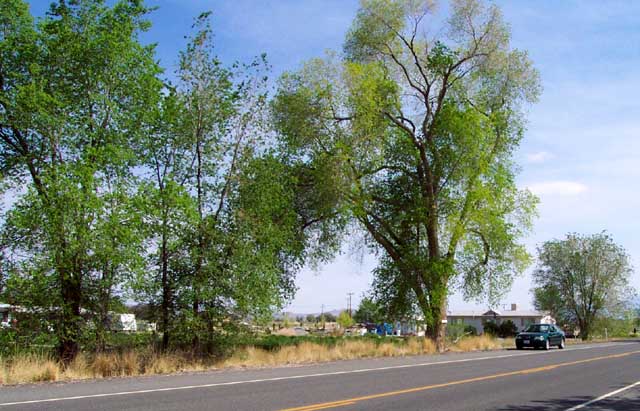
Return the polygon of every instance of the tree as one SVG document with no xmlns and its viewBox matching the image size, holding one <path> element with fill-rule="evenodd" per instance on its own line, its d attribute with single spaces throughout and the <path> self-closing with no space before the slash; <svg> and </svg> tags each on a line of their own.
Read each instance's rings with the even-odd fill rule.
<svg viewBox="0 0 640 411">
<path fill-rule="evenodd" d="M 538 76 L 525 52 L 510 48 L 509 31 L 497 6 L 486 7 L 476 0 L 458 0 L 451 2 L 451 13 L 440 31 L 429 25 L 435 21 L 431 1 L 393 0 L 363 0 L 346 40 L 343 59 L 334 54 L 309 61 L 300 71 L 283 75 L 273 105 L 274 121 L 292 169 L 305 170 L 317 193 L 323 194 L 321 218 L 342 216 L 367 232 L 368 245 L 379 254 L 379 264 L 375 272 L 374 292 L 377 300 L 386 303 L 385 311 L 401 316 L 420 312 L 439 350 L 443 350 L 447 297 L 451 287 L 462 287 L 467 297 L 495 299 L 511 284 L 512 276 L 523 271 L 531 259 L 519 240 L 529 229 L 537 200 L 528 192 L 517 190 L 513 155 L 523 137 L 523 104 L 535 101 L 539 92 Z"/>
<path fill-rule="evenodd" d="M 568 234 L 565 239 L 546 241 L 538 250 L 539 263 L 533 274 L 535 303 L 536 309 L 549 310 L 553 313 L 559 313 L 565 321 L 580 328 L 580 335 L 583 340 L 589 339 L 595 322 L 601 316 L 614 315 L 626 306 L 632 291 L 628 284 L 629 278 L 632 271 L 628 256 L 623 248 L 615 243 L 606 232 L 592 235 Z"/>
<path fill-rule="evenodd" d="M 349 312 L 345 310 L 346 311 L 341 311 L 336 320 L 340 327 L 345 328 L 345 329 L 353 325 L 354 324 L 354 320 L 353 319 L 349 314 Z"/>
<path fill-rule="evenodd" d="M 189 231 L 196 212 L 196 206 L 185 185 L 188 178 L 189 165 L 191 161 L 191 145 L 182 132 L 181 122 L 183 107 L 179 97 L 174 90 L 170 90 L 150 112 L 144 136 L 139 140 L 138 152 L 145 170 L 149 171 L 139 188 L 142 208 L 146 225 L 149 250 L 155 250 L 147 259 L 147 275 L 140 276 L 132 283 L 138 297 L 144 299 L 149 299 L 152 304 L 159 307 L 159 328 L 162 333 L 162 348 L 167 349 L 170 342 L 175 314 L 175 304 L 185 255 L 184 234 Z"/>
<path fill-rule="evenodd" d="M 160 300 L 164 349 L 172 343 L 191 346 L 196 351 L 216 349 L 216 337 L 227 334 L 222 328 L 249 316 L 259 322 L 270 319 L 273 312 L 279 310 L 294 291 L 293 275 L 307 255 L 308 246 L 314 237 L 304 232 L 295 194 L 296 175 L 282 163 L 272 145 L 266 122 L 266 91 L 268 66 L 263 55 L 248 64 L 235 63 L 226 67 L 214 53 L 213 36 L 209 21 L 210 13 L 202 13 L 194 24 L 195 31 L 181 55 L 176 85 L 168 85 L 152 119 L 142 146 L 148 175 L 146 187 L 151 200 L 147 218 L 151 222 L 153 249 L 158 251 L 150 260 L 153 275 L 146 288 L 150 300 Z"/>
<path fill-rule="evenodd" d="M 46 17 L 35 24 L 24 1 L 10 0 L 0 6 L 0 151 L 0 165 L 3 181 L 13 187 L 16 200 L 6 219 L 4 237 L 13 257 L 7 261 L 11 285 L 6 291 L 11 299 L 33 303 L 56 318 L 55 328 L 59 343 L 58 352 L 64 362 L 72 360 L 78 351 L 82 322 L 81 309 L 105 311 L 119 274 L 127 270 L 119 253 L 130 254 L 131 248 L 122 243 L 117 247 L 108 246 L 130 235 L 124 232 L 109 232 L 109 226 L 131 223 L 120 213 L 124 204 L 118 200 L 116 210 L 108 210 L 120 193 L 127 191 L 134 157 L 130 149 L 140 129 L 142 113 L 151 105 L 161 86 L 156 77 L 160 70 L 155 61 L 153 47 L 140 44 L 138 34 L 149 27 L 144 18 L 149 10 L 139 2 L 118 1 L 111 7 L 98 0 L 53 3 Z M 95 290 L 100 290 L 102 297 L 96 298 Z M 113 264 L 107 264 L 105 251 Z"/>
<path fill-rule="evenodd" d="M 557 324 L 567 328 L 574 328 L 578 325 L 574 322 L 574 317 L 570 309 L 563 303 L 563 299 L 556 287 L 548 285 L 542 285 L 544 286 L 534 287 L 532 291 L 534 298 L 534 307 L 538 310 L 548 312 L 555 319 Z"/>
<path fill-rule="evenodd" d="M 330 313 L 324 313 L 316 317 L 316 322 L 319 322 L 323 324 L 323 327 L 325 322 L 336 322 L 336 316 Z"/>
<path fill-rule="evenodd" d="M 380 323 L 384 320 L 378 304 L 376 304 L 371 298 L 364 297 L 361 301 L 353 317 L 356 322 L 361 323 Z"/>
</svg>

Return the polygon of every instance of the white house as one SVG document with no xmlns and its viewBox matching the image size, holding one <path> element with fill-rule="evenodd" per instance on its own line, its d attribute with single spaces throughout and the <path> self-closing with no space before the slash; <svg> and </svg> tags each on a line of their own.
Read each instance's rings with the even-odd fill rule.
<svg viewBox="0 0 640 411">
<path fill-rule="evenodd" d="M 137 332 L 137 325 L 135 317 L 135 314 L 123 314 L 109 313 L 110 324 L 110 328 L 112 331 L 116 331 Z"/>
<path fill-rule="evenodd" d="M 13 319 L 12 310 L 12 306 L 8 304 L 0 303 L 0 328 L 5 328 L 10 327 Z"/>
<path fill-rule="evenodd" d="M 498 325 L 505 321 L 510 320 L 517 326 L 518 331 L 522 331 L 529 325 L 535 323 L 540 323 L 555 324 L 555 320 L 548 313 L 532 310 L 522 310 L 518 309 L 517 304 L 511 304 L 511 309 L 500 311 L 493 309 L 485 310 L 451 310 L 447 312 L 447 316 L 448 324 L 461 324 L 474 326 L 481 335 L 485 323 L 489 321 L 495 322 Z"/>
</svg>

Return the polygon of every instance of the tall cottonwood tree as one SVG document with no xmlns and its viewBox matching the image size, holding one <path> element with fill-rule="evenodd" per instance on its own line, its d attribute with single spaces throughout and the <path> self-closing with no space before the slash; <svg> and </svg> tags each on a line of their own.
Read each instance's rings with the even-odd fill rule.
<svg viewBox="0 0 640 411">
<path fill-rule="evenodd" d="M 160 309 L 159 318 L 163 349 L 167 349 L 170 342 L 175 314 L 176 295 L 179 289 L 180 263 L 184 257 L 184 232 L 191 232 L 191 225 L 196 211 L 194 202 L 188 191 L 187 183 L 190 176 L 190 166 L 193 162 L 191 142 L 185 137 L 182 127 L 183 103 L 173 88 L 159 100 L 146 119 L 143 137 L 138 140 L 137 151 L 141 157 L 144 173 L 139 189 L 140 203 L 146 226 L 147 246 L 151 253 L 147 257 L 147 275 L 141 275 L 132 282 L 132 286 L 138 298 L 149 299 Z"/>
<path fill-rule="evenodd" d="M 103 228 L 111 224 L 128 224 L 108 209 L 116 191 L 107 189 L 108 184 L 121 184 L 129 178 L 133 157 L 130 148 L 140 126 L 140 114 L 153 105 L 160 86 L 156 76 L 160 71 L 153 58 L 153 47 L 141 46 L 137 35 L 149 26 L 144 18 L 148 11 L 139 1 L 120 1 L 109 7 L 99 0 L 88 0 L 53 3 L 46 17 L 35 24 L 24 1 L 10 0 L 0 4 L 0 167 L 3 179 L 13 185 L 16 200 L 5 221 L 5 234 L 13 256 L 8 291 L 22 305 L 30 300 L 18 298 L 35 290 L 34 285 L 40 285 L 38 303 L 55 315 L 60 357 L 67 362 L 78 353 L 82 321 L 81 310 L 91 304 L 87 289 L 99 282 L 101 287 L 113 287 L 114 268 L 105 266 L 108 261 L 117 262 L 117 256 L 110 255 L 108 260 L 97 258 L 110 240 L 121 242 L 118 238 L 105 238 Z M 121 247 L 112 247 L 108 254 L 118 254 Z"/>
<path fill-rule="evenodd" d="M 140 151 L 144 153 L 145 185 L 149 206 L 146 217 L 150 224 L 151 247 L 154 251 L 149 272 L 158 274 L 141 278 L 137 285 L 161 308 L 160 321 L 164 349 L 174 343 L 183 346 L 190 344 L 196 352 L 216 350 L 215 338 L 221 328 L 239 318 L 267 318 L 293 294 L 293 274 L 304 259 L 310 237 L 303 228 L 294 197 L 295 175 L 283 165 L 274 151 L 266 120 L 266 62 L 263 56 L 248 64 L 224 65 L 215 55 L 209 13 L 203 13 L 196 21 L 186 49 L 180 55 L 180 64 L 175 85 L 168 87 L 149 123 Z"/>
<path fill-rule="evenodd" d="M 551 240 L 544 243 L 538 250 L 539 264 L 533 274 L 535 305 L 537 309 L 548 310 L 566 325 L 579 327 L 581 339 L 585 340 L 590 337 L 595 321 L 605 315 L 614 316 L 627 307 L 634 292 L 629 285 L 629 280 L 632 270 L 628 255 L 622 247 L 614 242 L 610 235 L 603 233 L 591 235 L 569 234 L 562 240 Z"/>
<path fill-rule="evenodd" d="M 194 348 L 206 342 L 207 350 L 215 349 L 214 328 L 232 318 L 242 318 L 249 315 L 256 319 L 270 318 L 272 312 L 290 298 L 294 289 L 293 275 L 303 260 L 309 237 L 300 226 L 293 195 L 294 177 L 282 165 L 273 149 L 267 121 L 267 103 L 268 66 L 264 55 L 247 64 L 238 63 L 225 67 L 215 54 L 209 12 L 196 19 L 195 32 L 181 58 L 177 91 L 183 103 L 183 131 L 191 146 L 193 159 L 188 185 L 197 210 L 193 223 L 194 231 L 185 233 L 190 265 L 183 278 L 181 300 L 183 335 L 192 335 Z"/>
<path fill-rule="evenodd" d="M 334 54 L 307 62 L 300 71 L 283 75 L 273 106 L 274 118 L 290 165 L 319 178 L 312 179 L 316 192 L 326 196 L 322 204 L 332 213 L 345 214 L 367 231 L 371 247 L 381 252 L 374 285 L 379 301 L 398 315 L 416 309 L 423 314 L 430 335 L 443 349 L 447 296 L 452 286 L 461 286 L 468 297 L 496 296 L 510 284 L 512 276 L 525 268 L 531 258 L 518 240 L 529 228 L 536 201 L 530 193 L 518 190 L 515 181 L 516 166 L 511 159 L 523 136 L 523 104 L 535 101 L 539 91 L 538 76 L 525 52 L 513 49 L 509 43 L 509 30 L 498 8 L 473 0 L 455 0 L 450 3 L 450 13 L 441 27 L 437 26 L 433 2 L 409 0 L 364 0 L 347 35 L 343 56 Z"/>
</svg>

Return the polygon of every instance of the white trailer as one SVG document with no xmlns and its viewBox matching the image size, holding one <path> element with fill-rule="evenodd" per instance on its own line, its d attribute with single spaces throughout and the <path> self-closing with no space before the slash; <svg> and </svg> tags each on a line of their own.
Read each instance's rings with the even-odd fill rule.
<svg viewBox="0 0 640 411">
<path fill-rule="evenodd" d="M 112 331 L 135 332 L 137 331 L 137 322 L 136 324 L 135 314 L 110 314 L 110 328 Z"/>
</svg>

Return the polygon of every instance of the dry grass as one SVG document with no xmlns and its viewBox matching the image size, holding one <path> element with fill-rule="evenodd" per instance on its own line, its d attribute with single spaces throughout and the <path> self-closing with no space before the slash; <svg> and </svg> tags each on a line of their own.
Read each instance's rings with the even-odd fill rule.
<svg viewBox="0 0 640 411">
<path fill-rule="evenodd" d="M 268 351 L 254 347 L 249 347 L 239 350 L 230 358 L 220 363 L 219 367 L 223 368 L 232 367 L 267 367 L 280 365 L 301 364 L 375 357 L 390 357 L 436 353 L 435 346 L 431 340 L 414 338 L 409 340 L 404 344 L 382 343 L 378 344 L 374 341 L 368 340 L 346 340 L 330 347 L 326 345 L 308 342 L 304 342 L 298 345 L 286 346 L 274 351 Z"/>
<path fill-rule="evenodd" d="M 80 353 L 73 361 L 65 367 L 60 367 L 63 369 L 61 379 L 66 380 L 75 380 L 86 379 L 95 377 L 93 370 L 93 364 L 85 353 Z"/>
<path fill-rule="evenodd" d="M 502 342 L 494 337 L 486 335 L 479 336 L 472 336 L 463 338 L 455 344 L 450 347 L 450 350 L 456 352 L 461 352 L 482 351 L 499 349 L 504 347 Z"/>
<path fill-rule="evenodd" d="M 97 354 L 94 358 L 91 367 L 94 376 L 103 377 L 139 375 L 141 366 L 140 356 L 134 351 L 129 351 L 122 354 L 109 353 L 107 354 Z"/>
<path fill-rule="evenodd" d="M 206 368 L 197 360 L 189 360 L 185 357 L 174 353 L 169 353 L 167 354 L 153 354 L 149 359 L 148 357 L 142 366 L 143 373 L 147 375 L 160 374 L 166 374 L 184 371 L 200 371 Z"/>
<path fill-rule="evenodd" d="M 60 368 L 58 364 L 48 356 L 35 354 L 19 355 L 10 361 L 6 360 L 2 361 L 3 368 L 0 372 L 3 376 L 3 383 L 7 384 L 11 384 L 27 382 L 35 382 L 54 381 L 58 380 L 60 373 Z"/>
<path fill-rule="evenodd" d="M 10 384 L 34 382 L 143 375 L 166 374 L 184 371 L 201 371 L 214 368 L 243 367 L 267 367 L 296 364 L 306 364 L 342 360 L 377 357 L 395 357 L 436 353 L 435 345 L 430 339 L 420 338 L 411 338 L 402 342 L 389 339 L 380 341 L 368 339 L 346 339 L 332 346 L 310 342 L 303 342 L 297 345 L 284 346 L 279 349 L 270 351 L 254 347 L 248 347 L 237 350 L 231 357 L 215 364 L 192 358 L 180 353 L 170 353 L 160 354 L 149 352 L 102 353 L 93 355 L 81 354 L 70 364 L 65 367 L 47 355 L 26 354 L 18 355 L 10 359 L 0 359 L 0 384 Z M 457 344 L 449 347 L 450 351 L 461 352 L 503 348 L 504 342 L 488 336 L 462 338 Z"/>
</svg>

